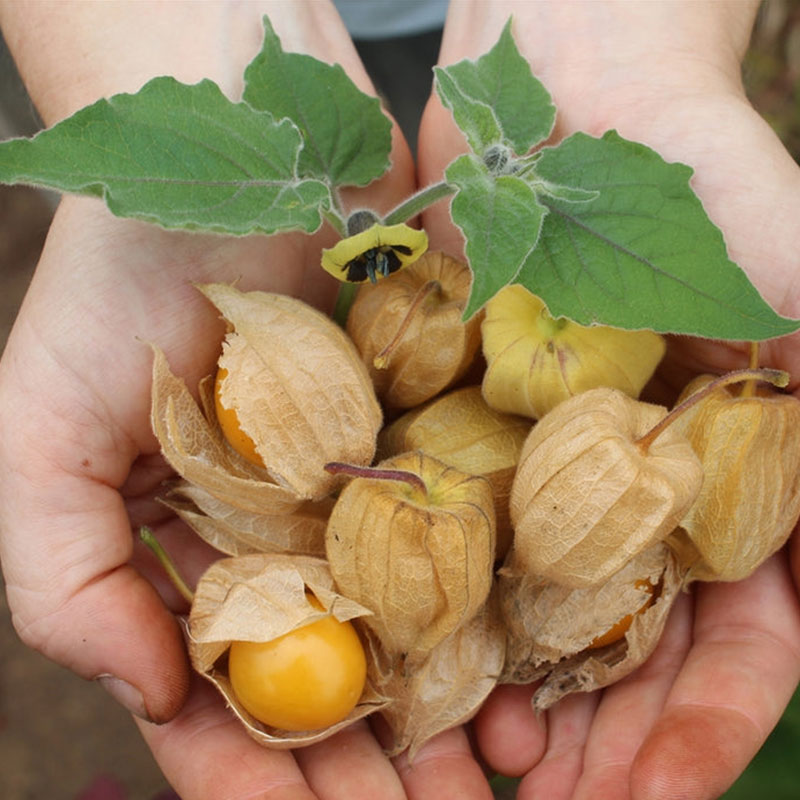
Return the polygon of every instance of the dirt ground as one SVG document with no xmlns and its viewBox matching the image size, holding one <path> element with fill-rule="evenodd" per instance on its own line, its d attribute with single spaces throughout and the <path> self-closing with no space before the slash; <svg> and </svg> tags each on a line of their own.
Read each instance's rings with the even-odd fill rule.
<svg viewBox="0 0 800 800">
<path fill-rule="evenodd" d="M 83 681 L 20 644 L 13 629 L 4 594 L 0 591 L 0 799 L 11 800 L 154 800 L 168 796 L 167 784 L 139 736 L 128 714 L 97 686 Z M 800 48 L 800 3 L 796 0 L 769 0 L 745 72 L 755 102 L 795 154 L 800 153 Z M 1 352 L 38 258 L 55 204 L 53 197 L 29 189 L 0 187 L 0 348 Z M 7 54 L 0 49 L 0 139 L 35 131 L 37 122 Z"/>
</svg>

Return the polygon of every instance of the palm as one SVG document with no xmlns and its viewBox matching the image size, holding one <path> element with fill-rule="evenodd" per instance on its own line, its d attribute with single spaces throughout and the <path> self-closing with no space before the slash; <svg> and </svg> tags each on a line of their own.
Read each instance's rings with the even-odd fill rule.
<svg viewBox="0 0 800 800">
<path fill-rule="evenodd" d="M 503 773 L 523 776 L 519 798 L 668 797 L 709 798 L 718 796 L 738 776 L 778 719 L 800 677 L 800 604 L 786 552 L 775 556 L 748 580 L 735 584 L 701 584 L 677 602 L 659 648 L 643 667 L 620 683 L 601 692 L 567 698 L 547 713 L 544 726 L 533 719 L 529 711 L 530 687 L 500 687 L 475 721 L 478 743 L 488 762 Z M 711 217 L 725 233 L 729 252 L 774 307 L 785 315 L 800 317 L 795 255 L 800 247 L 800 171 L 762 120 L 733 87 L 689 81 L 685 88 L 651 90 L 645 79 L 599 90 L 590 82 L 570 81 L 568 69 L 543 77 L 562 112 L 553 138 L 557 140 L 579 128 L 598 135 L 612 126 L 627 138 L 647 142 L 669 160 L 680 160 L 695 167 L 694 187 Z M 654 398 L 670 402 L 689 378 L 701 372 L 717 372 L 747 366 L 748 346 L 674 338 L 657 378 L 648 389 Z M 451 122 L 436 103 L 427 108 L 420 139 L 420 184 L 432 182 L 455 155 L 452 143 L 462 141 L 458 134 L 442 136 L 442 129 Z M 763 345 L 761 363 L 790 371 L 795 390 L 800 383 L 800 335 Z M 450 248 L 462 246 L 440 209 L 434 209 L 425 222 L 432 237 Z"/>
</svg>

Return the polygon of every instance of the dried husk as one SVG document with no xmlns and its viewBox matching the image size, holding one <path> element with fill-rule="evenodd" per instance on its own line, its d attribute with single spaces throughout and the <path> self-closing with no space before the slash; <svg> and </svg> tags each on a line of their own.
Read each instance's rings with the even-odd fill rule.
<svg viewBox="0 0 800 800">
<path fill-rule="evenodd" d="M 483 351 L 488 365 L 483 380 L 483 396 L 491 406 L 499 410 L 539 419 L 565 399 L 597 387 L 615 388 L 636 399 L 664 356 L 665 344 L 663 337 L 649 330 L 632 331 L 599 325 L 583 326 L 565 319 L 551 318 L 543 301 L 518 283 L 502 288 L 486 305 L 486 313 L 481 326 Z"/>
<path fill-rule="evenodd" d="M 227 676 L 225 655 L 232 641 L 269 641 L 317 620 L 330 613 L 340 621 L 357 620 L 370 612 L 336 592 L 330 572 L 324 560 L 309 557 L 268 554 L 256 554 L 220 560 L 209 567 L 198 583 L 188 622 L 189 653 L 194 668 L 217 687 L 252 738 L 264 745 L 275 748 L 294 748 L 318 742 L 384 706 L 386 702 L 369 682 L 357 706 L 345 720 L 322 730 L 291 732 L 269 727 L 255 719 L 239 704 Z M 314 594 L 326 611 L 321 611 L 310 604 L 306 595 L 306 587 Z"/>
<path fill-rule="evenodd" d="M 500 682 L 525 684 L 544 678 L 532 701 L 535 711 L 545 710 L 568 694 L 602 688 L 622 679 L 644 663 L 658 644 L 670 610 L 683 585 L 685 576 L 671 550 L 660 542 L 644 552 L 614 576 L 607 584 L 581 589 L 570 589 L 529 576 L 502 575 L 498 581 L 503 619 L 507 627 L 506 663 Z M 630 627 L 620 640 L 600 648 L 586 649 L 595 636 L 604 632 L 623 616 L 634 613 Z M 647 593 L 635 586 L 636 581 L 647 577 L 656 589 L 656 596 L 651 605 L 636 613 L 647 598 Z"/>
<path fill-rule="evenodd" d="M 318 500 L 330 493 L 337 481 L 323 470 L 330 460 L 369 465 L 374 456 L 376 437 L 383 417 L 368 374 L 351 340 L 330 318 L 299 300 L 283 295 L 255 291 L 244 293 L 228 285 L 210 284 L 199 287 L 233 328 L 224 341 L 218 365 L 228 373 L 221 386 L 220 397 L 223 407 L 235 409 L 241 430 L 250 437 L 272 480 L 304 499 Z"/>
<path fill-rule="evenodd" d="M 484 604 L 491 588 L 495 545 L 495 523 L 491 488 L 487 480 L 461 472 L 421 452 L 406 453 L 379 463 L 379 468 L 413 472 L 425 482 L 426 494 L 404 482 L 356 477 L 343 489 L 330 516 L 326 534 L 326 553 L 339 591 L 374 612 L 364 623 L 373 629 L 388 653 L 418 659 L 471 619 Z"/>
<path fill-rule="evenodd" d="M 390 700 L 380 713 L 387 723 L 392 735 L 392 743 L 385 748 L 391 757 L 407 750 L 409 762 L 429 739 L 441 732 L 462 724 L 472 718 L 496 684 L 504 663 L 505 631 L 500 623 L 494 598 L 490 594 L 490 599 L 475 617 L 439 644 L 419 663 L 388 656 L 374 637 L 370 637 L 371 651 L 369 676 L 377 691 Z"/>
<path fill-rule="evenodd" d="M 509 497 L 521 449 L 531 427 L 530 419 L 493 410 L 483 399 L 480 386 L 467 386 L 447 393 L 431 401 L 424 406 L 407 412 L 382 430 L 378 438 L 378 454 L 383 458 L 414 450 L 420 450 L 464 472 L 485 477 L 492 486 L 497 528 L 496 560 L 502 560 L 509 548 L 513 535 L 509 513 Z"/>
<path fill-rule="evenodd" d="M 168 496 L 162 500 L 206 542 L 226 555 L 235 556 L 257 553 L 283 553 L 325 557 L 324 535 L 334 500 L 330 497 L 318 502 L 307 501 L 291 513 L 279 514 L 261 514 L 239 508 L 219 500 L 201 487 L 180 480 L 171 490 Z"/>
<path fill-rule="evenodd" d="M 257 513 L 291 513 L 304 502 L 295 492 L 274 482 L 267 471 L 250 463 L 235 452 L 227 443 L 216 421 L 205 416 L 182 380 L 173 374 L 162 351 L 154 346 L 151 423 L 165 459 L 186 481 L 202 487 L 219 500 L 242 509 Z M 208 380 L 201 384 L 201 391 L 208 391 Z M 208 405 L 207 399 L 202 402 L 205 409 Z"/>
<path fill-rule="evenodd" d="M 516 573 L 528 572 L 566 586 L 581 587 L 604 582 L 638 553 L 669 535 L 676 528 L 700 491 L 703 475 L 701 464 L 684 435 L 668 426 L 645 452 L 635 443 L 667 414 L 664 408 L 638 401 L 615 389 L 598 388 L 564 401 L 535 425 L 524 445 L 510 499 L 510 510 L 515 532 L 512 567 Z"/>
<path fill-rule="evenodd" d="M 800 519 L 800 402 L 794 396 L 762 388 L 755 394 L 742 396 L 740 384 L 716 389 L 676 420 L 676 426 L 683 431 L 700 457 L 705 473 L 705 479 L 700 494 L 680 524 L 703 558 L 690 568 L 690 579 L 734 581 L 747 577 L 767 558 L 783 546 Z M 690 383 L 681 396 L 681 401 L 713 381 L 713 376 L 700 376 Z"/>
<path fill-rule="evenodd" d="M 458 380 L 472 363 L 480 345 L 480 320 L 477 314 L 464 324 L 461 318 L 471 286 L 471 272 L 468 266 L 440 252 L 428 252 L 412 265 L 373 285 L 362 285 L 349 312 L 346 328 L 368 369 L 378 395 L 386 406 L 396 409 L 412 408 L 435 396 Z M 385 366 L 378 368 L 374 360 L 395 338 L 406 321 L 408 326 L 392 351 Z M 415 300 L 423 297 L 421 304 L 409 315 Z"/>
</svg>

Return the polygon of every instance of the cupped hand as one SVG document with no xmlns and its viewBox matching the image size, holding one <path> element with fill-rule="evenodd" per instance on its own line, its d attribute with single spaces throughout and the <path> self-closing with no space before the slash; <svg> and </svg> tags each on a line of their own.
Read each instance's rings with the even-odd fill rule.
<svg viewBox="0 0 800 800">
<path fill-rule="evenodd" d="M 452 4 L 442 46 L 441 63 L 477 57 L 496 41 L 507 18 L 513 14 L 512 30 L 519 47 L 554 98 L 559 113 L 553 143 L 579 129 L 598 136 L 611 127 L 627 138 L 644 142 L 672 161 L 687 163 L 696 170 L 692 184 L 710 217 L 723 231 L 730 254 L 774 308 L 784 315 L 800 317 L 800 225 L 800 170 L 745 97 L 738 76 L 756 8 L 753 4 L 643 4 L 591 3 L 464 3 Z M 739 776 L 777 722 L 800 679 L 800 564 L 795 543 L 769 560 L 751 578 L 732 584 L 696 584 L 677 601 L 660 644 L 647 663 L 627 678 L 606 690 L 566 698 L 537 720 L 529 706 L 533 687 L 501 686 L 486 703 L 474 723 L 477 744 L 490 766 L 504 774 L 522 776 L 518 797 L 635 799 L 716 798 Z M 652 392 L 667 402 L 696 374 L 747 366 L 747 346 L 674 337 Z M 419 138 L 419 185 L 441 179 L 443 169 L 467 145 L 435 98 L 427 107 Z M 763 344 L 761 363 L 787 370 L 792 376 L 791 389 L 800 396 L 800 336 L 795 335 Z M 456 253 L 464 246 L 441 204 L 428 213 L 424 222 L 433 244 Z"/>
<path fill-rule="evenodd" d="M 216 554 L 154 499 L 173 472 L 162 459 L 149 422 L 152 343 L 164 350 L 172 369 L 192 387 L 214 368 L 225 328 L 217 312 L 192 285 L 201 282 L 236 282 L 240 288 L 290 293 L 330 312 L 337 288 L 319 266 L 320 248 L 332 244 L 331 234 L 236 238 L 176 232 L 111 216 L 98 200 L 66 198 L 58 208 L 39 264 L 0 363 L 0 551 L 13 622 L 24 642 L 85 678 L 98 681 L 133 713 L 160 767 L 183 800 L 238 797 L 311 798 L 438 798 L 451 791 L 468 800 L 489 797 L 491 792 L 462 729 L 449 732 L 430 742 L 410 765 L 404 757 L 388 761 L 368 724 L 362 722 L 319 744 L 293 752 L 269 750 L 253 742 L 211 686 L 191 673 L 177 615 L 187 612 L 184 603 L 135 535 L 140 524 L 151 526 L 191 586 Z M 139 5 L 120 3 L 89 10 L 75 3 L 21 10 L 13 4 L 0 6 L 4 31 L 46 122 L 54 122 L 101 94 L 135 90 L 155 71 L 188 81 L 210 76 L 233 95 L 262 28 L 256 4 L 167 4 L 147 19 L 160 34 L 142 31 Z M 371 89 L 350 42 L 328 3 L 263 3 L 286 47 L 342 63 L 363 89 Z M 395 129 L 391 173 L 347 201 L 385 212 L 414 190 L 414 175 L 407 147 Z M 36 47 L 34 31 L 44 31 L 48 48 Z"/>
</svg>

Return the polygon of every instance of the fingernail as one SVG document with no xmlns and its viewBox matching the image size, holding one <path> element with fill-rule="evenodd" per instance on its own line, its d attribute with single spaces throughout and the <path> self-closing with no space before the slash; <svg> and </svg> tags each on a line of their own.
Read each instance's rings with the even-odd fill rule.
<svg viewBox="0 0 800 800">
<path fill-rule="evenodd" d="M 129 683 L 110 674 L 104 674 L 98 676 L 95 680 L 100 685 L 121 705 L 131 713 L 144 720 L 150 722 L 151 720 L 145 705 L 142 693 L 135 687 Z"/>
</svg>

